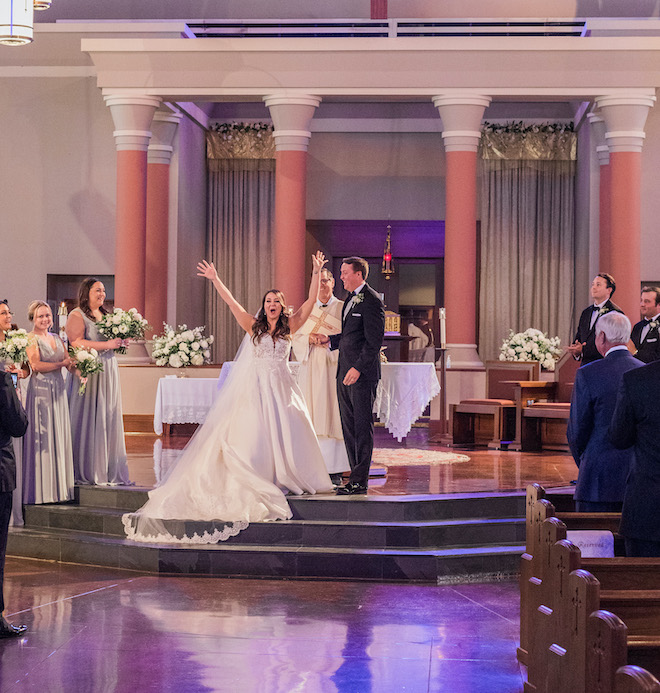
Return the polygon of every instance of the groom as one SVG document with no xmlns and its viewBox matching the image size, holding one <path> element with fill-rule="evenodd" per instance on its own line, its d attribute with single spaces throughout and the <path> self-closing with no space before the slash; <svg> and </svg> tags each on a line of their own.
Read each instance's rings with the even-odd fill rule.
<svg viewBox="0 0 660 693">
<path fill-rule="evenodd" d="M 330 350 L 339 349 L 339 357 L 337 375 L 337 389 L 342 430 L 351 469 L 348 483 L 336 491 L 338 495 L 366 494 L 373 447 L 373 407 L 380 374 L 380 349 L 383 341 L 385 318 L 383 304 L 379 296 L 366 282 L 368 271 L 368 262 L 361 257 L 348 257 L 342 261 L 340 276 L 344 286 L 349 293 L 342 312 L 342 333 L 328 336 L 315 335 L 320 344 L 330 344 Z"/>
</svg>

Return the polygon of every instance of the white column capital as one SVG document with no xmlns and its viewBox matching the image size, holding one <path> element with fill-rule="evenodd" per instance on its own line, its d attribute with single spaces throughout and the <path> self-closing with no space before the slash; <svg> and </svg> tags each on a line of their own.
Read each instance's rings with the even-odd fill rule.
<svg viewBox="0 0 660 693">
<path fill-rule="evenodd" d="M 482 94 L 467 93 L 463 94 L 451 94 L 439 95 L 432 98 L 433 103 L 438 109 L 443 125 L 442 135 L 446 151 L 477 151 L 481 136 L 481 122 L 485 109 L 491 102 L 491 97 Z"/>
<path fill-rule="evenodd" d="M 147 151 L 151 135 L 150 126 L 154 112 L 161 104 L 161 98 L 144 95 L 114 93 L 104 95 L 105 104 L 110 108 L 115 128 L 113 133 L 117 151 L 127 150 L 140 151 Z"/>
<path fill-rule="evenodd" d="M 606 125 L 605 138 L 610 152 L 641 152 L 645 135 L 644 129 L 649 110 L 655 103 L 657 97 L 644 93 L 631 92 L 627 94 L 607 95 L 596 97 L 595 102 L 598 110 Z"/>
<path fill-rule="evenodd" d="M 606 131 L 607 129 L 605 121 L 598 108 L 587 114 L 587 118 L 590 124 L 596 146 L 596 151 L 600 166 L 609 164 L 610 159 L 609 154 L 609 147 L 607 146 Z"/>
<path fill-rule="evenodd" d="M 173 143 L 178 125 L 183 116 L 179 113 L 168 110 L 157 110 L 154 114 L 151 125 L 152 136 L 148 146 L 148 164 L 170 164 L 173 151 Z"/>
<path fill-rule="evenodd" d="M 321 97 L 312 95 L 301 94 L 297 95 L 273 94 L 264 97 L 264 102 L 269 109 L 274 126 L 273 135 L 277 151 L 307 151 L 311 136 L 310 125 L 316 109 L 321 101 Z"/>
</svg>

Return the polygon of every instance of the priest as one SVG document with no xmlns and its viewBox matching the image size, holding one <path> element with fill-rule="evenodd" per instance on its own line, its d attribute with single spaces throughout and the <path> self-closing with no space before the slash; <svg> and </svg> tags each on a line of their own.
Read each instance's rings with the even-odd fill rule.
<svg viewBox="0 0 660 693">
<path fill-rule="evenodd" d="M 332 273 L 327 269 L 322 269 L 321 276 L 319 298 L 308 320 L 294 335 L 292 341 L 293 353 L 300 366 L 298 381 L 306 401 L 330 477 L 335 485 L 341 485 L 342 473 L 350 470 L 348 459 L 343 439 L 337 396 L 336 380 L 338 357 L 338 351 L 330 351 L 326 347 L 316 344 L 313 335 L 328 335 L 341 332 L 341 320 L 343 303 L 333 295 L 335 283 Z"/>
</svg>

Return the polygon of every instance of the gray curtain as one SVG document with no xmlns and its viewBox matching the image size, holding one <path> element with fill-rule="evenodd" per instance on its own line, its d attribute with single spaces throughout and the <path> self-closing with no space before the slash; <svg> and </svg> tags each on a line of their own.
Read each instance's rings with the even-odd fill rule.
<svg viewBox="0 0 660 693">
<path fill-rule="evenodd" d="M 207 257 L 215 263 L 219 276 L 247 311 L 257 313 L 263 294 L 271 287 L 273 278 L 272 253 L 275 159 L 208 159 L 209 175 Z M 207 318 L 207 333 L 216 336 L 212 354 L 214 363 L 232 359 L 244 334 L 227 307 L 209 282 L 207 288 L 206 314 Z"/>
<path fill-rule="evenodd" d="M 498 358 L 500 345 L 510 331 L 519 332 L 531 327 L 541 330 L 550 337 L 559 336 L 563 346 L 573 337 L 570 333 L 575 279 L 575 239 L 574 206 L 575 162 L 571 160 L 522 160 L 488 159 L 482 161 L 481 190 L 480 312 L 479 323 L 479 353 L 482 360 Z"/>
</svg>

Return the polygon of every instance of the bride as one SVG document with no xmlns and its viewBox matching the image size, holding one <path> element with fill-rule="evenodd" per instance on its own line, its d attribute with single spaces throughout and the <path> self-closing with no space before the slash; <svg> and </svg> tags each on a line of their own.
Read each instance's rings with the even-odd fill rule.
<svg viewBox="0 0 660 693">
<path fill-rule="evenodd" d="M 286 491 L 295 494 L 329 492 L 333 490 L 303 396 L 289 371 L 290 336 L 305 323 L 316 301 L 320 280 L 320 271 L 326 262 L 324 255 L 319 251 L 312 257 L 313 273 L 308 298 L 295 314 L 288 316 L 283 295 L 277 290 L 267 291 L 256 319 L 240 305 L 220 279 L 213 264 L 203 261 L 198 264 L 198 275 L 210 280 L 246 334 L 237 354 L 230 374 L 201 428 L 197 431 L 164 481 L 149 493 L 149 500 L 139 511 L 123 515 L 124 528 L 129 539 L 146 542 L 216 543 L 236 535 L 250 523 L 291 518 L 292 513 L 285 497 Z"/>
</svg>

